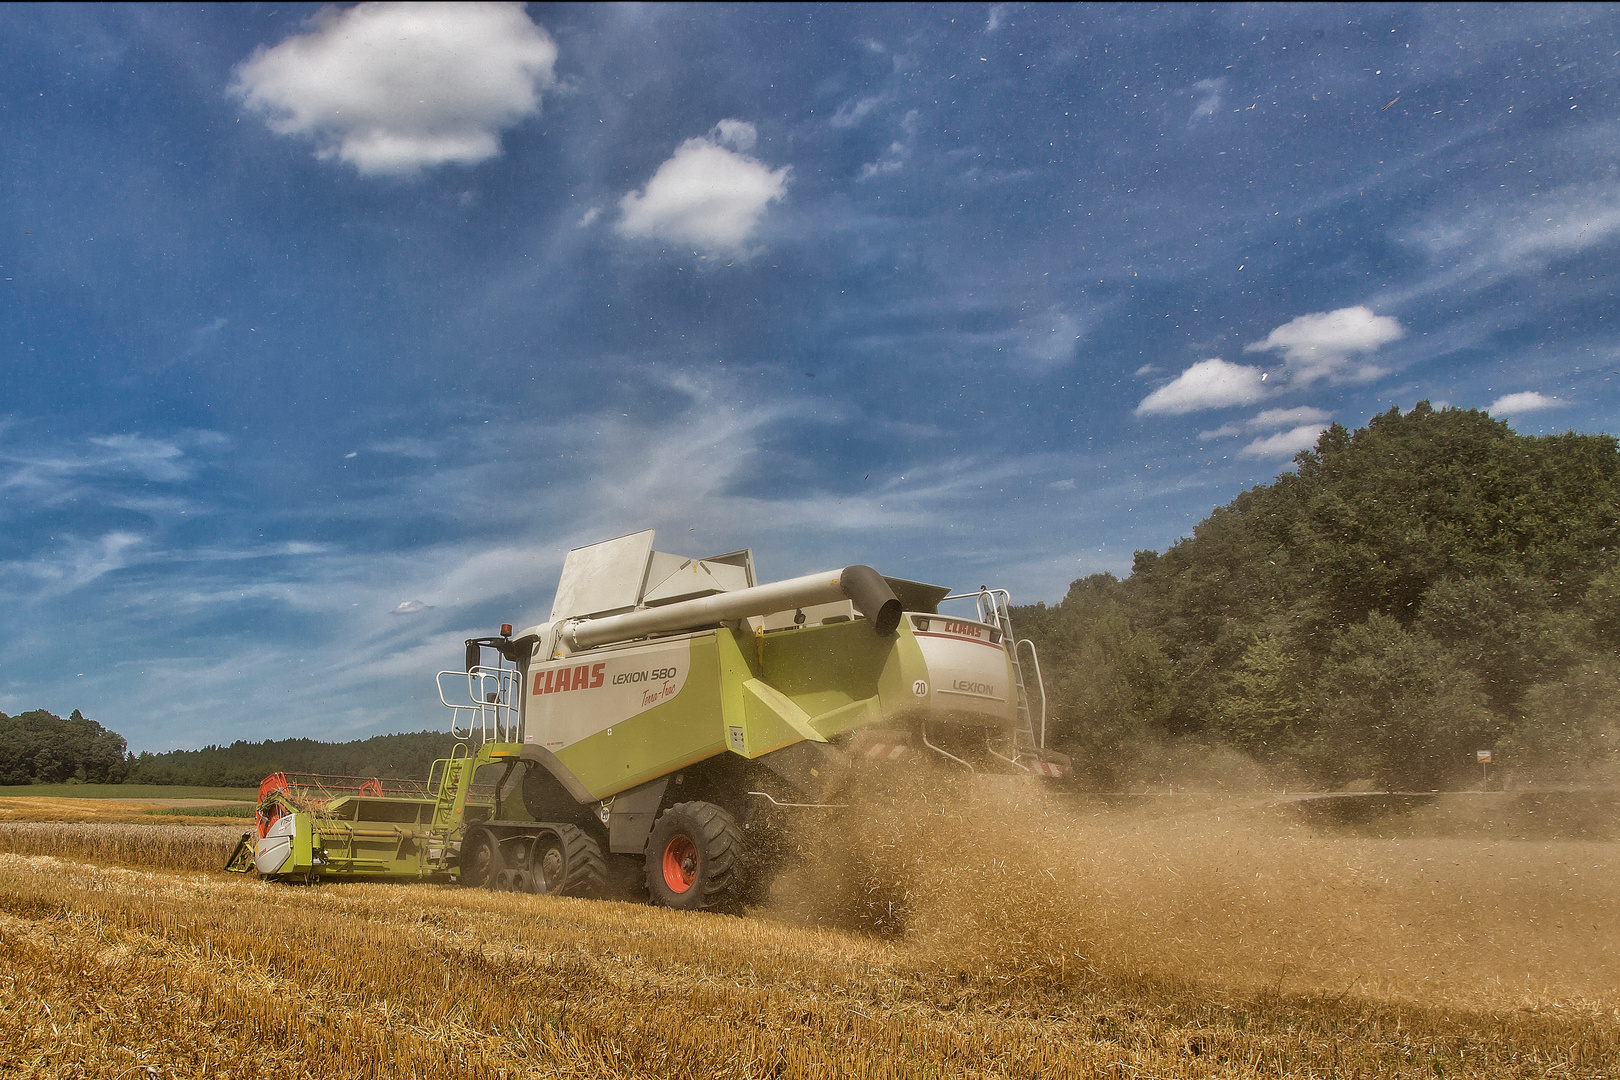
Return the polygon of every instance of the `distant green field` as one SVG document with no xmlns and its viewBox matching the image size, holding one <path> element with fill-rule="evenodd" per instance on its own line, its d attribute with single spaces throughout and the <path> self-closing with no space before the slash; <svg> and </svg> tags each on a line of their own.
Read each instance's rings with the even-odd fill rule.
<svg viewBox="0 0 1620 1080">
<path fill-rule="evenodd" d="M 0 797 L 58 797 L 88 799 L 212 799 L 257 802 L 257 788 L 195 787 L 129 784 L 38 784 L 32 785 L 0 786 Z"/>
<path fill-rule="evenodd" d="M 237 803 L 223 806 L 208 806 L 161 807 L 145 810 L 147 815 L 172 817 L 177 816 L 185 817 L 232 818 L 250 819 L 255 817 L 256 807 L 251 803 Z"/>
</svg>

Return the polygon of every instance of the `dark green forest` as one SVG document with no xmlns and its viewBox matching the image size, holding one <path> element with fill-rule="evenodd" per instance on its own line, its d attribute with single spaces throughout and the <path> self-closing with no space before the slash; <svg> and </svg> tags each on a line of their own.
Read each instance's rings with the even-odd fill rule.
<svg viewBox="0 0 1620 1080">
<path fill-rule="evenodd" d="M 447 757 L 455 741 L 447 732 L 423 732 L 375 736 L 369 739 L 335 744 L 306 739 L 289 739 L 256 743 L 237 741 L 228 746 L 211 746 L 196 750 L 177 750 L 159 754 L 143 753 L 131 759 L 125 782 L 198 786 L 257 786 L 265 776 L 278 771 L 369 777 L 426 779 L 434 759 Z"/>
<path fill-rule="evenodd" d="M 1548 779 L 1614 777 L 1620 761 L 1620 452 L 1608 435 L 1523 436 L 1479 410 L 1434 409 L 1425 401 L 1404 415 L 1394 408 L 1353 433 L 1335 424 L 1295 459 L 1296 471 L 1241 494 L 1164 552 L 1139 551 L 1127 580 L 1100 573 L 1075 582 L 1059 605 L 1017 608 L 1014 624 L 1041 649 L 1053 744 L 1073 754 L 1082 777 L 1103 787 L 1125 782 L 1176 752 L 1236 748 L 1277 777 L 1320 786 L 1424 790 L 1480 783 L 1475 751 L 1491 749 L 1497 766 Z"/>
<path fill-rule="evenodd" d="M 0 785 L 69 782 L 75 780 L 91 783 L 118 783 L 125 779 L 127 770 L 126 743 L 123 737 L 82 716 L 77 709 L 65 720 L 42 709 L 13 716 L 0 713 Z"/>
</svg>

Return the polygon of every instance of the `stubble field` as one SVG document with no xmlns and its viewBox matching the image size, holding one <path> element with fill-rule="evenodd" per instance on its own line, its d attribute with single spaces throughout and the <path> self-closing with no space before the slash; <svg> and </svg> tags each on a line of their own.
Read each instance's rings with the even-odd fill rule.
<svg viewBox="0 0 1620 1080">
<path fill-rule="evenodd" d="M 0 925 L 0 1075 L 53 1077 L 828 1076 L 1615 1076 L 1620 1051 L 1620 845 L 1611 840 L 1391 839 L 1312 831 L 1284 808 L 1235 800 L 1164 800 L 1126 808 L 1051 798 L 1031 788 L 926 788 L 805 832 L 801 858 L 750 916 L 682 915 L 629 903 L 540 898 L 425 885 L 278 886 L 188 867 L 225 854 L 241 829 L 107 824 L 135 836 L 118 847 L 105 836 L 53 824 L 57 838 L 0 823 Z M 142 859 L 140 840 L 171 850 Z"/>
</svg>

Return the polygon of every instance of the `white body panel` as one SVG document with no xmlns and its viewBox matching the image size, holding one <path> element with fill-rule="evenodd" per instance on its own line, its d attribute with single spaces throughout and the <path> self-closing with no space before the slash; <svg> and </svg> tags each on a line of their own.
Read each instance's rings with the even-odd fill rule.
<svg viewBox="0 0 1620 1080">
<path fill-rule="evenodd" d="M 532 665 L 525 691 L 525 740 L 556 751 L 674 698 L 684 687 L 691 668 L 690 638 L 589 653 Z"/>
<path fill-rule="evenodd" d="M 255 867 L 261 875 L 272 875 L 278 873 L 291 861 L 293 855 L 295 816 L 288 812 L 274 822 L 263 837 L 257 841 L 255 852 Z"/>
<path fill-rule="evenodd" d="M 992 640 L 992 628 L 980 623 L 937 616 L 927 616 L 928 630 L 914 629 L 914 634 L 930 673 L 929 681 L 935 706 L 941 710 L 984 714 L 1006 718 L 1012 691 L 1009 663 L 1003 646 Z"/>
</svg>

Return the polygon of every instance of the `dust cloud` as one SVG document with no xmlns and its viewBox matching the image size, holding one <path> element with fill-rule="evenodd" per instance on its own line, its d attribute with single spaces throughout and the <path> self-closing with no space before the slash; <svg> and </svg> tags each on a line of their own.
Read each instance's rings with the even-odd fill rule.
<svg viewBox="0 0 1620 1080">
<path fill-rule="evenodd" d="M 1567 1002 L 1606 1007 L 1620 1003 L 1620 846 L 1611 830 L 1605 839 L 1520 838 L 1513 829 L 1461 828 L 1458 810 L 1447 810 L 1450 835 L 1380 835 L 1313 823 L 1299 808 L 1262 796 L 1161 796 L 1108 801 L 1052 791 L 1020 779 L 943 779 L 935 774 L 896 784 L 802 830 L 795 855 L 772 889 L 762 913 L 789 920 L 851 926 L 891 939 L 918 964 L 1003 979 L 1055 972 L 1190 982 L 1240 992 L 1267 990 L 1487 1008 Z"/>
</svg>

